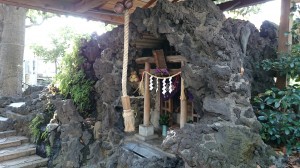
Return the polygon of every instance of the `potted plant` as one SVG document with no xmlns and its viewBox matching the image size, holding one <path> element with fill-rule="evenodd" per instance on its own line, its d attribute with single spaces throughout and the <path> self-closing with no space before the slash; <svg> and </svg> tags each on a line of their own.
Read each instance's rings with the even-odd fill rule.
<svg viewBox="0 0 300 168">
<path fill-rule="evenodd" d="M 162 124 L 162 136 L 167 136 L 167 132 L 169 121 L 169 115 L 165 113 L 165 114 L 160 115 L 160 117 L 159 122 L 161 126 Z"/>
</svg>

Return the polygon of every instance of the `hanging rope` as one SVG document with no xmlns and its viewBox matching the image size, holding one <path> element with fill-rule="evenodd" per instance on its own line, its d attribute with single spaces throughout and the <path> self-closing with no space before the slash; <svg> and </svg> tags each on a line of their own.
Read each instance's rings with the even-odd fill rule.
<svg viewBox="0 0 300 168">
<path fill-rule="evenodd" d="M 144 78 L 145 74 L 147 74 L 151 77 L 155 77 L 157 79 L 162 79 L 160 80 L 172 78 L 176 76 L 181 74 L 181 72 L 179 72 L 173 75 L 165 77 L 162 77 L 154 75 L 146 71 L 144 71 L 142 75 L 142 78 L 139 84 L 138 90 L 139 90 L 140 95 L 144 95 Z"/>
<path fill-rule="evenodd" d="M 135 130 L 134 123 L 135 123 L 134 118 L 134 113 L 132 109 L 131 111 L 130 98 L 127 94 L 127 78 L 128 64 L 128 60 L 129 40 L 129 12 L 126 8 L 124 16 L 125 23 L 124 24 L 124 49 L 123 62 L 122 81 L 122 96 L 123 114 L 125 130 L 123 131 L 128 132 L 132 132 Z"/>
<path fill-rule="evenodd" d="M 129 37 L 129 14 L 128 10 L 125 10 L 124 21 L 125 19 L 124 30 L 124 48 L 123 63 L 122 80 L 122 94 L 123 96 L 127 96 L 127 79 L 128 63 L 128 53 L 129 47 L 128 49 Z"/>
</svg>

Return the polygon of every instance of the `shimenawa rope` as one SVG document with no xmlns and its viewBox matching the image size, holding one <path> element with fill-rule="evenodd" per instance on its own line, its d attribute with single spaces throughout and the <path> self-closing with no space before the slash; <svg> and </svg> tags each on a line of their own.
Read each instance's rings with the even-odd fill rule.
<svg viewBox="0 0 300 168">
<path fill-rule="evenodd" d="M 127 92 L 127 79 L 128 63 L 128 59 L 129 41 L 129 12 L 126 8 L 124 16 L 125 23 L 124 24 L 124 49 L 123 62 L 122 81 L 122 93 L 123 97 L 128 97 Z M 124 132 L 131 132 L 135 130 L 134 124 L 135 122 L 133 112 L 133 110 L 129 109 L 124 109 L 123 111 L 124 124 L 125 128 Z M 128 99 L 130 105 L 130 98 L 129 100 Z M 124 104 L 123 107 L 124 108 Z"/>
</svg>

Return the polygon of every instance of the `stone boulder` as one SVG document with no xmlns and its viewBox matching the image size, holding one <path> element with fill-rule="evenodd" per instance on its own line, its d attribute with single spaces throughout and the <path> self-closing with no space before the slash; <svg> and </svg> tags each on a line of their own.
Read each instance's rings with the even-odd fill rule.
<svg viewBox="0 0 300 168">
<path fill-rule="evenodd" d="M 234 126 L 223 123 L 215 123 L 212 125 L 198 124 L 196 125 L 188 124 L 182 129 L 170 132 L 163 143 L 163 148 L 168 151 L 178 155 L 186 162 L 188 166 L 197 168 L 216 167 L 251 167 L 256 168 L 258 165 L 262 167 L 268 167 L 268 165 L 272 164 L 270 159 L 265 155 L 275 155 L 271 149 L 271 148 L 264 144 L 258 134 L 252 133 L 250 129 L 242 126 Z"/>
<path fill-rule="evenodd" d="M 82 127 L 83 118 L 78 113 L 74 104 L 72 100 L 58 100 L 54 102 L 56 109 L 57 118 L 59 124 L 60 124 L 58 129 L 52 131 L 56 131 L 60 133 L 60 138 L 59 136 L 61 146 L 58 155 L 54 159 L 52 163 L 52 167 L 79 167 L 82 163 L 83 159 L 83 155 L 81 151 L 85 145 L 82 139 L 84 133 Z M 92 137 L 85 135 L 88 137 Z"/>
</svg>

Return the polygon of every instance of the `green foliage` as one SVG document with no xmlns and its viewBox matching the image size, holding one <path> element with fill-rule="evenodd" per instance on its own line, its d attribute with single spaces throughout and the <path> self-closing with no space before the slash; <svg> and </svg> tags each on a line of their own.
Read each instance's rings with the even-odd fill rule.
<svg viewBox="0 0 300 168">
<path fill-rule="evenodd" d="M 38 143 L 44 140 L 42 136 L 43 131 L 41 131 L 41 127 L 42 127 L 44 123 L 44 119 L 42 115 L 38 114 L 31 122 L 29 126 L 30 130 L 31 133 L 33 137 L 35 142 Z"/>
<path fill-rule="evenodd" d="M 73 51 L 70 53 L 66 53 L 62 60 L 61 67 L 59 74 L 57 74 L 56 78 L 56 82 L 58 85 L 59 89 L 66 99 L 67 98 L 72 98 L 75 104 L 80 112 L 84 113 L 90 110 L 91 106 L 91 102 L 90 95 L 93 88 L 93 81 L 86 79 L 86 77 L 83 71 L 80 67 L 80 66 L 83 62 L 83 58 L 78 55 L 79 47 L 80 43 L 80 39 L 79 37 L 75 40 L 75 44 L 73 47 Z"/>
<path fill-rule="evenodd" d="M 33 51 L 34 55 L 44 59 L 44 62 L 48 62 L 55 63 L 56 69 L 57 67 L 58 61 L 62 58 L 70 47 L 72 43 L 76 38 L 82 36 L 78 34 L 77 34 L 69 27 L 64 27 L 56 34 L 51 35 L 51 45 L 46 47 L 38 44 L 34 44 L 31 46 L 30 47 Z"/>
<path fill-rule="evenodd" d="M 164 125 L 168 126 L 169 124 L 169 116 L 166 112 L 165 114 L 161 114 L 160 117 L 159 121 L 160 125 Z"/>
<path fill-rule="evenodd" d="M 49 122 L 53 116 L 55 109 L 55 108 L 53 104 L 49 102 L 46 107 L 44 113 L 41 113 L 37 115 L 36 116 L 30 123 L 29 126 L 30 132 L 32 135 L 34 139 L 35 143 L 39 144 L 47 139 L 48 134 L 47 130 L 43 129 Z"/>
<path fill-rule="evenodd" d="M 25 26 L 28 27 L 29 27 L 42 24 L 45 20 L 55 16 L 55 14 L 50 13 L 42 11 L 35 10 L 31 9 L 29 9 L 26 14 L 26 16 L 29 21 L 29 23 Z"/>
<path fill-rule="evenodd" d="M 258 5 L 253 5 L 255 6 L 242 7 L 244 8 L 237 9 L 230 11 L 227 12 L 230 14 L 232 14 L 237 17 L 240 16 L 245 17 L 249 16 L 253 14 L 258 14 L 260 10 L 260 6 Z"/>
<path fill-rule="evenodd" d="M 50 157 L 52 153 L 52 149 L 50 145 L 48 143 L 46 146 L 46 153 L 47 157 Z"/>
<path fill-rule="evenodd" d="M 281 90 L 277 88 L 273 88 L 269 90 L 264 93 L 259 95 L 254 98 L 254 102 L 253 106 L 257 109 L 256 115 L 257 113 L 258 119 L 262 124 L 262 128 L 260 132 L 263 140 L 266 142 L 275 146 L 286 146 L 289 152 L 293 150 L 300 150 L 300 115 L 298 114 L 299 110 L 300 102 L 300 89 L 298 85 L 293 86 L 289 86 L 285 89 Z"/>
<path fill-rule="evenodd" d="M 296 84 L 292 86 L 288 86 L 284 89 L 272 88 L 264 93 L 260 94 L 254 98 L 254 102 L 253 106 L 256 110 L 256 114 L 258 119 L 262 124 L 262 128 L 260 131 L 262 138 L 265 142 L 275 146 L 285 146 L 289 154 L 294 150 L 300 151 L 300 117 L 299 113 L 300 107 L 300 86 Z M 297 18 L 293 25 L 291 32 L 286 32 L 285 35 L 292 35 L 293 39 L 293 44 L 289 44 L 292 48 L 291 53 L 282 53 L 278 59 L 271 60 L 269 59 L 262 61 L 261 66 L 264 70 L 269 71 L 276 71 L 279 75 L 283 76 L 287 76 L 291 79 L 296 81 L 300 81 L 300 57 L 299 32 L 300 20 Z M 299 8 L 294 2 L 294 4 L 291 9 L 291 18 Z"/>
<path fill-rule="evenodd" d="M 261 66 L 265 71 L 275 71 L 279 74 L 283 76 L 286 75 L 290 78 L 295 80 L 296 82 L 300 82 L 300 44 L 299 42 L 300 38 L 299 33 L 300 33 L 299 29 L 300 25 L 300 20 L 298 17 L 294 23 L 291 32 L 286 33 L 287 35 L 291 33 L 291 34 L 293 38 L 293 45 L 290 47 L 292 48 L 291 53 L 279 53 L 281 54 L 279 58 L 271 60 L 272 59 L 267 59 L 262 61 Z"/>
<path fill-rule="evenodd" d="M 298 56 L 297 56 L 286 55 L 274 60 L 267 59 L 262 61 L 261 65 L 264 70 L 269 71 L 271 70 L 276 71 L 281 75 L 287 75 L 291 78 L 297 80 L 295 81 L 300 81 L 300 57 Z"/>
</svg>

